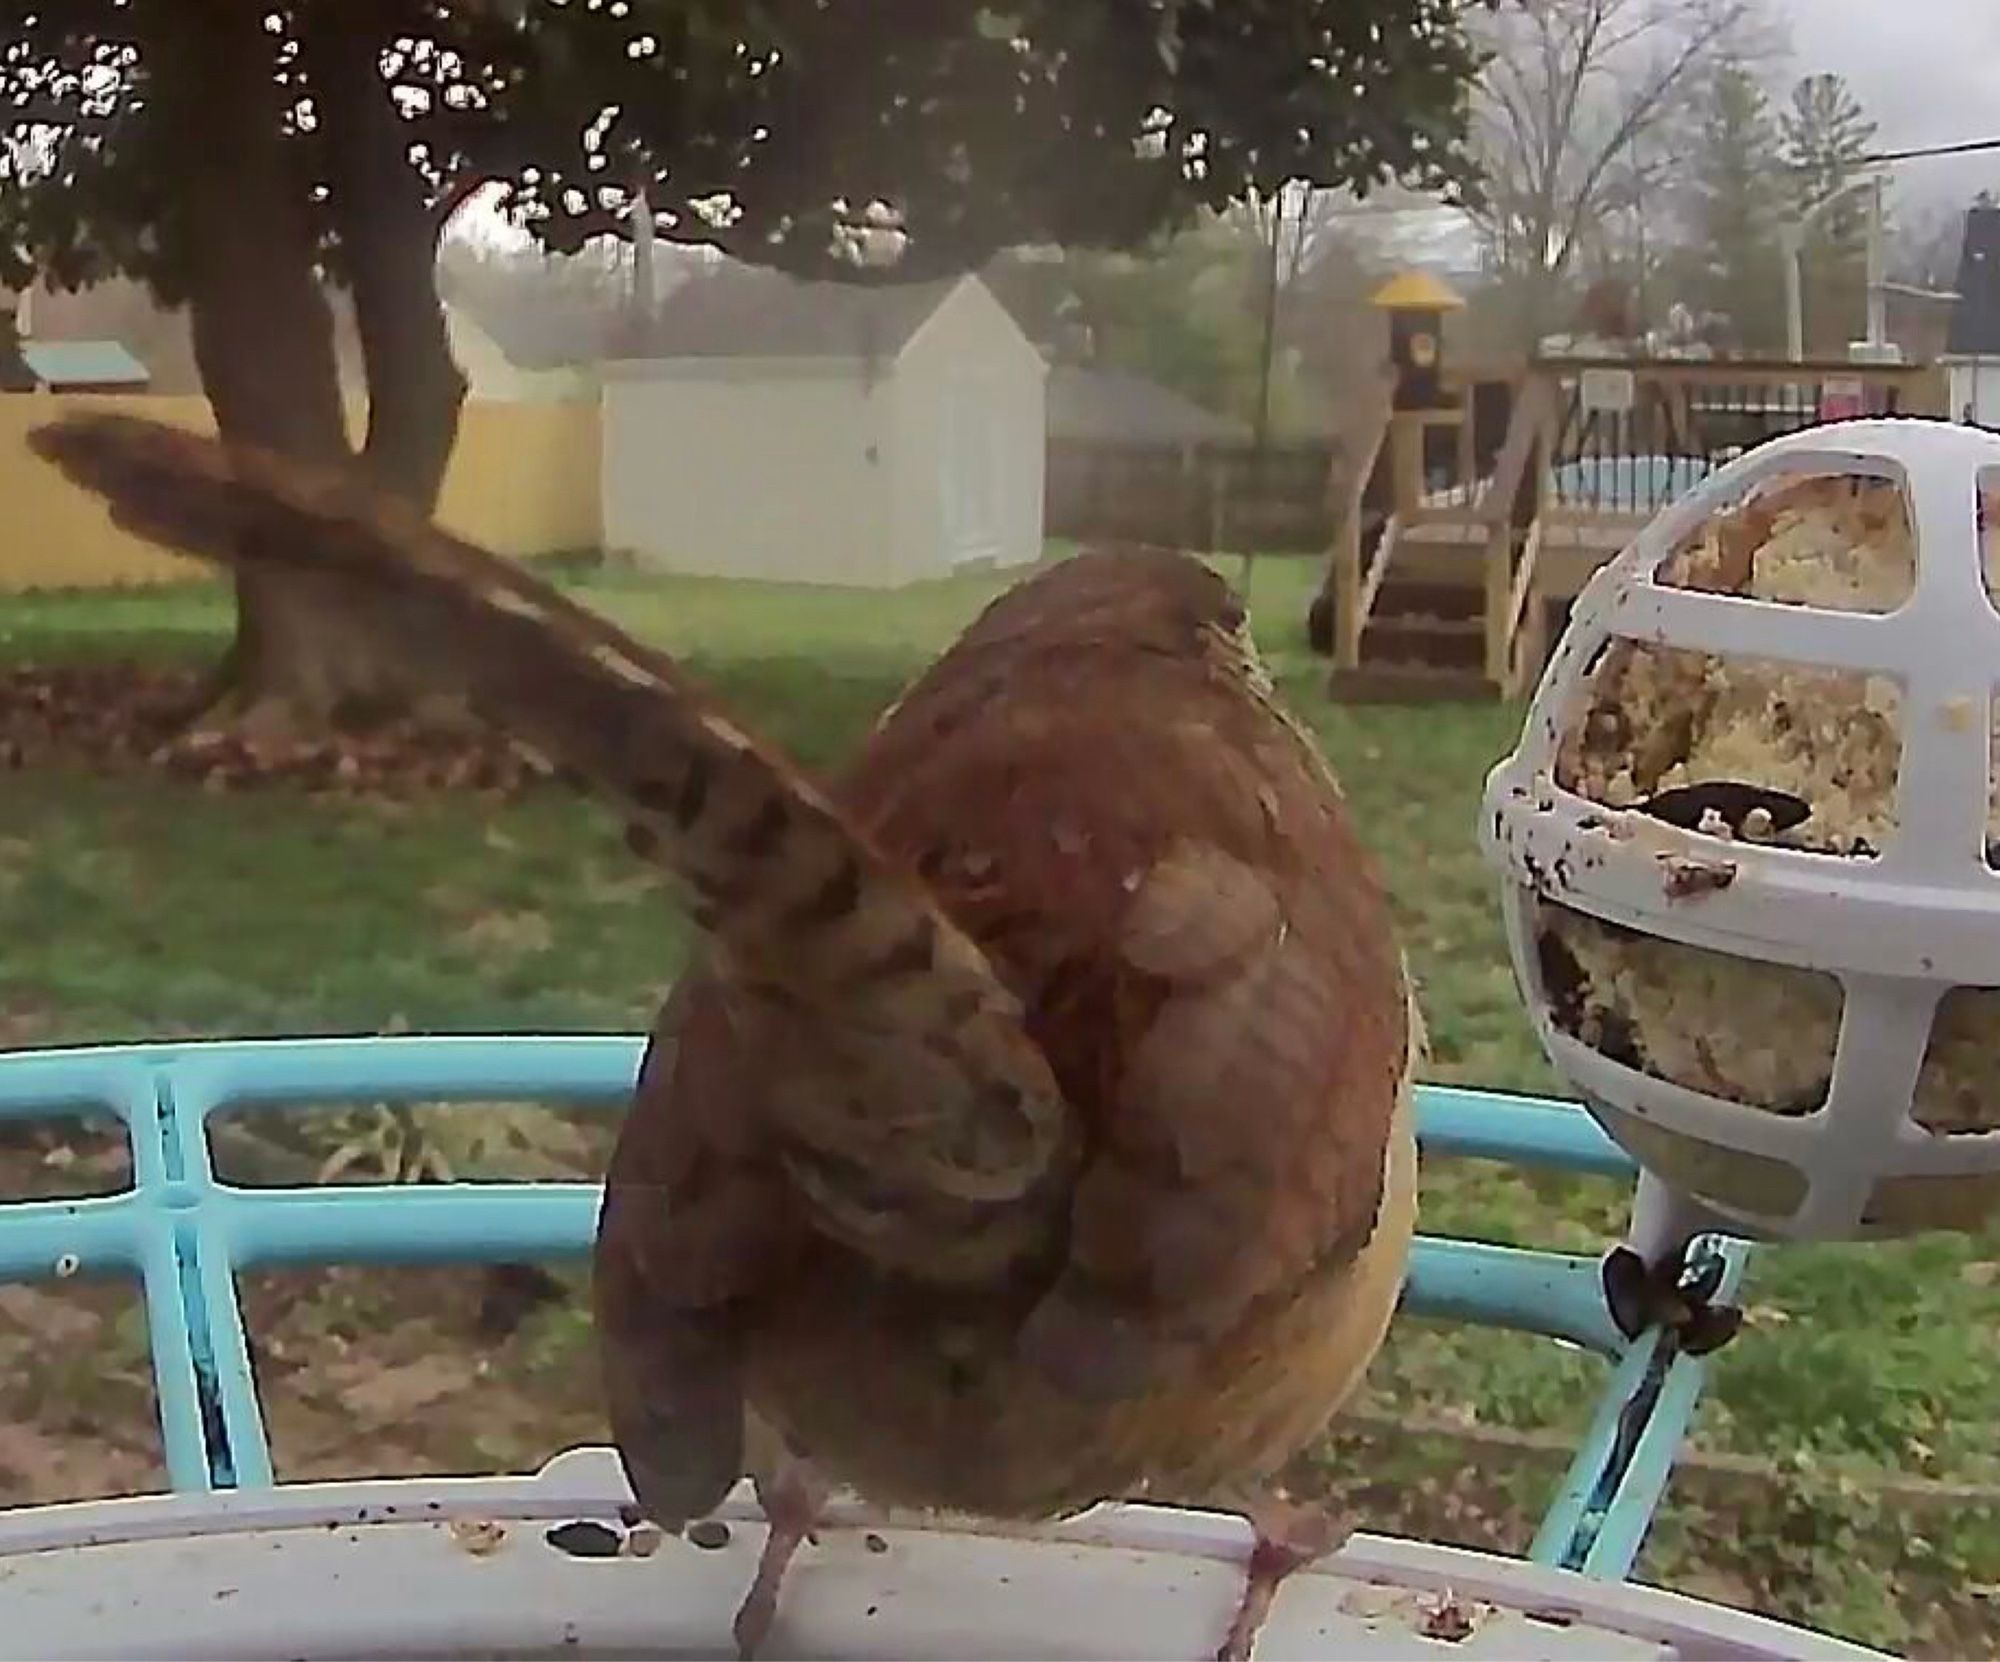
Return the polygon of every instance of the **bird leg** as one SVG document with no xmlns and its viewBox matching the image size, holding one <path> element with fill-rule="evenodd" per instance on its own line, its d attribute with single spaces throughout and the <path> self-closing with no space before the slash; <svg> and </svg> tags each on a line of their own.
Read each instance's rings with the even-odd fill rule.
<svg viewBox="0 0 2000 1662">
<path fill-rule="evenodd" d="M 788 1454 L 777 1461 L 769 1476 L 755 1475 L 752 1482 L 769 1527 L 754 1576 L 734 1620 L 733 1631 L 740 1660 L 747 1662 L 756 1655 L 774 1620 L 784 1577 L 800 1545 L 815 1538 L 813 1533 L 831 1489 L 806 1460 Z"/>
<path fill-rule="evenodd" d="M 1346 1518 L 1325 1506 L 1297 1503 L 1273 1495 L 1251 1503 L 1244 1509 L 1256 1536 L 1248 1563 L 1241 1600 L 1217 1656 L 1217 1662 L 1249 1662 L 1260 1630 L 1285 1579 L 1342 1546 L 1353 1530 Z"/>
</svg>

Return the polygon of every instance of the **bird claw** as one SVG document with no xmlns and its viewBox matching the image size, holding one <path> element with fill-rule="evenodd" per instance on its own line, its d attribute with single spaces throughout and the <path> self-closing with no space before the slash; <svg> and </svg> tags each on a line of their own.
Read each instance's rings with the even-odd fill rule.
<svg viewBox="0 0 2000 1662">
<path fill-rule="evenodd" d="M 1672 1331 L 1683 1354 L 1693 1357 L 1707 1356 L 1722 1347 L 1741 1329 L 1742 1313 L 1738 1307 L 1714 1304 L 1726 1269 L 1722 1259 L 1711 1252 L 1689 1267 L 1684 1248 L 1652 1266 L 1630 1247 L 1619 1246 L 1607 1254 L 1601 1275 L 1608 1308 L 1622 1335 L 1632 1340 L 1657 1327 Z"/>
</svg>

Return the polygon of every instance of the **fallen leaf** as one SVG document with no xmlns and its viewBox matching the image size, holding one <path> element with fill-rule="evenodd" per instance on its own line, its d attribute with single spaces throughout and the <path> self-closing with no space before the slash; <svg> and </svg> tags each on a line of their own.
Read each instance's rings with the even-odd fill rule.
<svg viewBox="0 0 2000 1662">
<path fill-rule="evenodd" d="M 0 767 L 17 768 L 52 762 L 81 763 L 94 771 L 157 770 L 221 793 L 280 783 L 353 799 L 395 798 L 446 790 L 518 793 L 537 781 L 536 769 L 506 738 L 489 728 L 433 712 L 426 718 L 402 717 L 366 731 L 307 735 L 189 726 L 205 695 L 205 678 L 197 670 L 112 662 L 17 668 L 0 674 Z"/>
<path fill-rule="evenodd" d="M 1427 1612 L 1421 1627 L 1424 1636 L 1450 1643 L 1461 1643 L 1475 1632 L 1476 1624 L 1472 1612 L 1452 1595 L 1446 1592 Z"/>
</svg>

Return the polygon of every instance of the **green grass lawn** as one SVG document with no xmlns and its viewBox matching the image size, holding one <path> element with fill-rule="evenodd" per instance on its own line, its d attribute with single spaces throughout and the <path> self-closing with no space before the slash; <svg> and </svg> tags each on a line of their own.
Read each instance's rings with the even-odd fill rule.
<svg viewBox="0 0 2000 1662">
<path fill-rule="evenodd" d="M 162 1035 L 629 1028 L 647 1019 L 682 959 L 684 925 L 624 852 L 611 820 L 554 791 L 508 806 L 448 798 L 415 806 L 316 803 L 276 790 L 224 797 L 162 779 L 96 778 L 56 769 L 0 779 L 0 1039 L 47 1043 Z M 2000 1610 L 1980 1588 L 2000 1580 L 2000 1514 L 1977 1494 L 1938 1507 L 1880 1492 L 1891 1476 L 1988 1485 L 2000 1480 L 2000 1422 L 1983 1392 L 2000 1374 L 2000 1239 L 1941 1238 L 1887 1247 L 1764 1253 L 1752 1275 L 1753 1330 L 1721 1356 L 1697 1433 L 1702 1450 L 1778 1463 L 1786 1481 L 1722 1500 L 1677 1493 L 1643 1570 L 1859 1636 L 1944 1655 L 2000 1651 Z M 1552 1083 L 1519 1008 L 1473 824 L 1483 773 L 1511 740 L 1519 711 L 1495 707 L 1400 709 L 1333 706 L 1301 638 L 1310 567 L 1272 559 L 1256 567 L 1251 597 L 1260 637 L 1289 700 L 1321 737 L 1388 878 L 1434 1040 L 1435 1078 L 1532 1090 Z M 834 764 L 903 683 L 999 586 L 981 575 L 885 596 L 595 573 L 570 578 L 576 596 L 682 655 L 724 690 L 742 716 L 814 764 Z M 1409 1323 L 1401 1324 L 1369 1384 L 1368 1414 L 1573 1436 L 1602 1375 L 1594 1361 L 1548 1344 Z M 1336 1442 L 1326 1457 L 1390 1511 L 1428 1529 L 1519 1546 L 1546 1497 L 1547 1466 L 1481 1467 L 1449 1440 L 1426 1449 L 1376 1437 Z M 0 602 L 0 664 L 109 655 L 205 659 L 226 639 L 230 602 L 219 587 L 151 594 L 27 597 Z M 1425 1172 L 1427 1229 L 1592 1251 L 1623 1225 L 1622 1190 L 1436 1161 Z M 535 1368 L 562 1370 L 581 1337 L 552 1317 L 536 1336 Z M 488 1435 L 475 1454 L 504 1463 L 523 1451 Z"/>
</svg>

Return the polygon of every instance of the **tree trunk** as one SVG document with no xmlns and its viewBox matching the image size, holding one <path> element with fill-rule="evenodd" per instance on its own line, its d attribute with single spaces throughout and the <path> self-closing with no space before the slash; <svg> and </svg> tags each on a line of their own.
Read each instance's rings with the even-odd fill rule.
<svg viewBox="0 0 2000 1662">
<path fill-rule="evenodd" d="M 375 482 L 428 513 L 435 508 L 455 441 L 467 384 L 454 359 L 436 281 L 438 224 L 405 153 L 407 140 L 381 78 L 381 56 L 395 42 L 407 6 L 387 0 L 324 2 L 303 12 L 303 48 L 310 77 L 320 92 L 332 169 L 331 206 L 349 277 L 369 390 L 368 428 L 361 461 Z"/>
<path fill-rule="evenodd" d="M 178 17 L 146 45 L 151 84 L 189 143 L 181 206 L 191 249 L 190 307 L 197 364 L 224 443 L 257 445 L 318 466 L 355 466 L 346 431 L 332 317 L 319 277 L 315 236 L 303 182 L 279 135 L 286 91 L 275 82 L 275 38 L 262 26 L 266 7 L 253 0 L 208 0 L 198 22 Z M 409 706 L 415 686 L 407 670 L 373 649 L 367 618 L 350 606 L 338 581 L 294 571 L 248 573 L 236 579 L 237 632 L 204 724 L 238 725 L 256 734 L 288 734 L 372 719 Z M 371 403 L 369 458 L 386 482 L 427 509 L 434 504 L 450 452 L 463 387 L 444 341 L 432 273 L 435 245 L 425 217 L 421 264 L 408 257 L 370 273 L 364 330 L 373 335 L 368 367 L 384 384 Z M 385 236 L 350 256 L 357 270 L 384 259 Z"/>
</svg>

